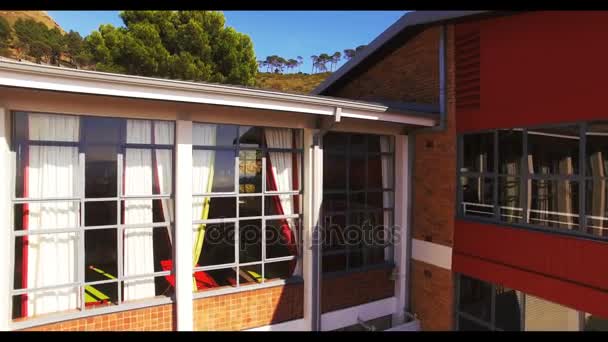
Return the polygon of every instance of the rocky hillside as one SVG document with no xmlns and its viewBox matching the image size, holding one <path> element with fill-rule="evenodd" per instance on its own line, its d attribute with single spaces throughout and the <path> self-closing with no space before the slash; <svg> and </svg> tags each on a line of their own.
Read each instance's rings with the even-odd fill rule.
<svg viewBox="0 0 608 342">
<path fill-rule="evenodd" d="M 61 26 L 57 23 L 44 11 L 0 11 L 0 17 L 4 18 L 8 21 L 11 26 L 19 19 L 31 19 L 42 23 L 46 25 L 49 29 L 58 28 L 62 33 L 66 33 Z"/>
</svg>

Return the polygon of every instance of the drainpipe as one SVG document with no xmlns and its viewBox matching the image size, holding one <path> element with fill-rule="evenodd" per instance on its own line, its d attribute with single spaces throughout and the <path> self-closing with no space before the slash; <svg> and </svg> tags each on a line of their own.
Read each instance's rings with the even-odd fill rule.
<svg viewBox="0 0 608 342">
<path fill-rule="evenodd" d="M 407 241 L 408 245 L 407 250 L 408 255 L 407 258 L 411 262 L 412 250 L 413 196 L 413 177 L 415 154 L 415 136 L 420 133 L 433 132 L 444 132 L 447 128 L 447 118 L 448 110 L 447 97 L 448 80 L 447 69 L 448 65 L 447 58 L 447 25 L 443 24 L 440 26 L 439 47 L 438 55 L 439 65 L 439 125 L 428 128 L 421 128 L 415 129 L 409 132 L 410 138 L 408 144 L 408 172 L 410 179 L 408 193 L 408 220 Z M 411 264 L 409 261 L 406 268 L 407 294 L 406 307 L 409 312 L 412 307 L 412 302 L 410 294 L 412 281 L 411 280 Z"/>
<path fill-rule="evenodd" d="M 322 227 L 321 216 L 321 208 L 323 192 L 323 170 L 322 149 L 322 139 L 325 134 L 341 122 L 341 107 L 336 107 L 333 121 L 326 127 L 322 127 L 313 135 L 312 182 L 312 198 L 313 202 L 312 207 L 313 222 L 312 243 L 311 247 L 312 251 L 312 309 L 311 311 L 312 321 L 311 331 L 321 331 L 321 302 L 322 252 L 322 238 L 321 231 Z"/>
</svg>

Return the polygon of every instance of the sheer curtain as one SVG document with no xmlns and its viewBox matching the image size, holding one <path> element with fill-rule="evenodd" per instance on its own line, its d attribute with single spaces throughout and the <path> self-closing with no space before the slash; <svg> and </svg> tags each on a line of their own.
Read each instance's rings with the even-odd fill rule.
<svg viewBox="0 0 608 342">
<path fill-rule="evenodd" d="M 294 189 L 294 173 L 297 174 L 294 170 L 294 162 L 292 153 L 280 152 L 269 152 L 269 168 L 271 171 L 267 177 L 272 187 L 273 184 L 276 191 L 289 191 Z M 271 128 L 265 128 L 265 137 L 268 148 L 278 148 L 289 149 L 293 148 L 292 133 L 291 129 Z M 296 235 L 295 224 L 293 219 L 285 219 L 281 228 L 281 232 L 286 240 L 287 247 L 291 255 L 297 256 Z M 278 213 L 285 215 L 290 215 L 294 213 L 295 204 L 293 195 L 279 195 L 279 200 L 274 202 Z M 297 260 L 290 265 L 290 274 L 299 267 Z"/>
<path fill-rule="evenodd" d="M 172 187 L 172 150 L 166 149 L 156 149 L 155 155 L 156 161 L 156 170 L 157 180 L 161 194 L 167 194 L 171 193 Z M 172 122 L 154 121 L 154 143 L 161 145 L 174 145 L 174 123 Z M 170 199 L 162 199 L 161 201 L 164 220 L 170 222 L 174 222 L 174 208 Z M 171 226 L 167 225 L 167 230 L 168 236 L 172 244 L 172 233 Z"/>
<path fill-rule="evenodd" d="M 24 253 L 23 265 L 28 267 L 23 271 L 23 284 L 29 288 L 73 283 L 77 281 L 77 266 L 76 257 L 77 233 L 59 233 L 57 234 L 31 235 L 24 239 Z M 78 195 L 78 147 L 64 146 L 29 146 L 24 183 L 25 197 L 35 198 L 74 197 Z M 25 209 L 24 228 L 28 230 L 74 228 L 79 226 L 79 204 L 75 202 L 48 202 L 27 204 Z M 30 140 L 77 142 L 79 138 L 79 118 L 74 116 L 39 114 L 28 114 L 28 132 Z M 23 316 L 32 316 L 78 308 L 79 298 L 77 288 L 44 291 L 28 294 L 22 305 Z"/>
<path fill-rule="evenodd" d="M 393 168 L 391 156 L 382 154 L 381 159 L 382 185 L 383 189 L 392 188 L 393 186 Z M 385 239 L 393 238 L 391 235 L 391 219 L 390 212 L 384 211 L 383 213 L 384 233 Z M 390 152 L 390 137 L 386 136 L 380 136 L 380 149 L 382 153 Z M 388 208 L 392 207 L 392 203 L 391 192 L 383 191 L 383 207 Z M 384 253 L 385 262 L 391 260 L 391 252 L 389 248 L 385 248 Z"/>
<path fill-rule="evenodd" d="M 193 163 L 192 178 L 193 193 L 211 193 L 214 174 L 215 151 L 211 150 L 193 150 Z M 216 146 L 216 125 L 198 124 L 193 124 L 193 144 L 200 146 Z M 193 197 L 192 218 L 204 220 L 208 218 L 210 198 L 209 197 Z M 202 251 L 205 233 L 205 224 L 200 224 L 193 233 L 193 267 L 197 264 Z M 196 283 L 193 277 L 193 289 L 196 290 Z"/>
<path fill-rule="evenodd" d="M 124 230 L 124 275 L 128 277 L 138 275 L 154 273 L 153 235 L 153 228 L 130 228 Z M 125 152 L 124 191 L 125 196 L 152 196 L 152 154 L 150 149 L 127 148 Z M 124 223 L 129 224 L 153 223 L 152 200 L 148 199 L 136 199 L 134 200 L 125 200 Z M 155 286 L 154 279 L 144 279 L 124 281 L 124 301 L 155 297 Z M 126 138 L 128 143 L 151 144 L 152 122 L 143 120 L 127 120 Z"/>
</svg>

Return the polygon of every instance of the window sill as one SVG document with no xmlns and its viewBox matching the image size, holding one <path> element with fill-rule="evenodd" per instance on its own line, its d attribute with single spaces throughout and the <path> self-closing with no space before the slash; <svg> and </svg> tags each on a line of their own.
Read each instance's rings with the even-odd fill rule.
<svg viewBox="0 0 608 342">
<path fill-rule="evenodd" d="M 375 270 L 392 270 L 396 267 L 395 263 L 391 262 L 384 262 L 386 263 L 370 265 L 362 267 L 350 269 L 345 271 L 338 271 L 322 273 L 322 277 L 325 279 L 331 279 L 338 278 L 349 275 L 358 273 L 367 272 Z"/>
<path fill-rule="evenodd" d="M 521 229 L 531 231 L 546 233 L 577 238 L 597 242 L 608 242 L 608 237 L 600 237 L 575 231 L 571 231 L 561 228 L 547 228 L 540 226 L 519 223 L 510 223 L 479 217 L 456 215 L 455 219 L 457 220 L 476 223 L 481 223 L 496 226 L 503 228 Z"/>
<path fill-rule="evenodd" d="M 224 287 L 219 289 L 203 291 L 204 292 L 197 292 L 193 294 L 193 299 L 198 299 L 211 297 L 232 294 L 241 292 L 252 291 L 268 288 L 293 284 L 302 284 L 305 282 L 301 276 L 293 276 L 293 277 L 286 279 L 275 280 L 259 284 L 243 285 L 239 287 Z"/>
</svg>

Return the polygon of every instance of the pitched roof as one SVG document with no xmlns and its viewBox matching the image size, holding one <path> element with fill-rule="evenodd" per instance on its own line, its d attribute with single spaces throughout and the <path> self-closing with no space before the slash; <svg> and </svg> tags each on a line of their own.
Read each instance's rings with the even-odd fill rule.
<svg viewBox="0 0 608 342">
<path fill-rule="evenodd" d="M 330 88 L 355 70 L 359 66 L 370 60 L 370 57 L 376 55 L 390 42 L 407 31 L 414 33 L 422 27 L 446 21 L 467 17 L 480 15 L 489 13 L 489 11 L 416 11 L 405 13 L 401 18 L 388 28 L 357 54 L 312 91 L 311 94 L 322 94 Z"/>
</svg>

